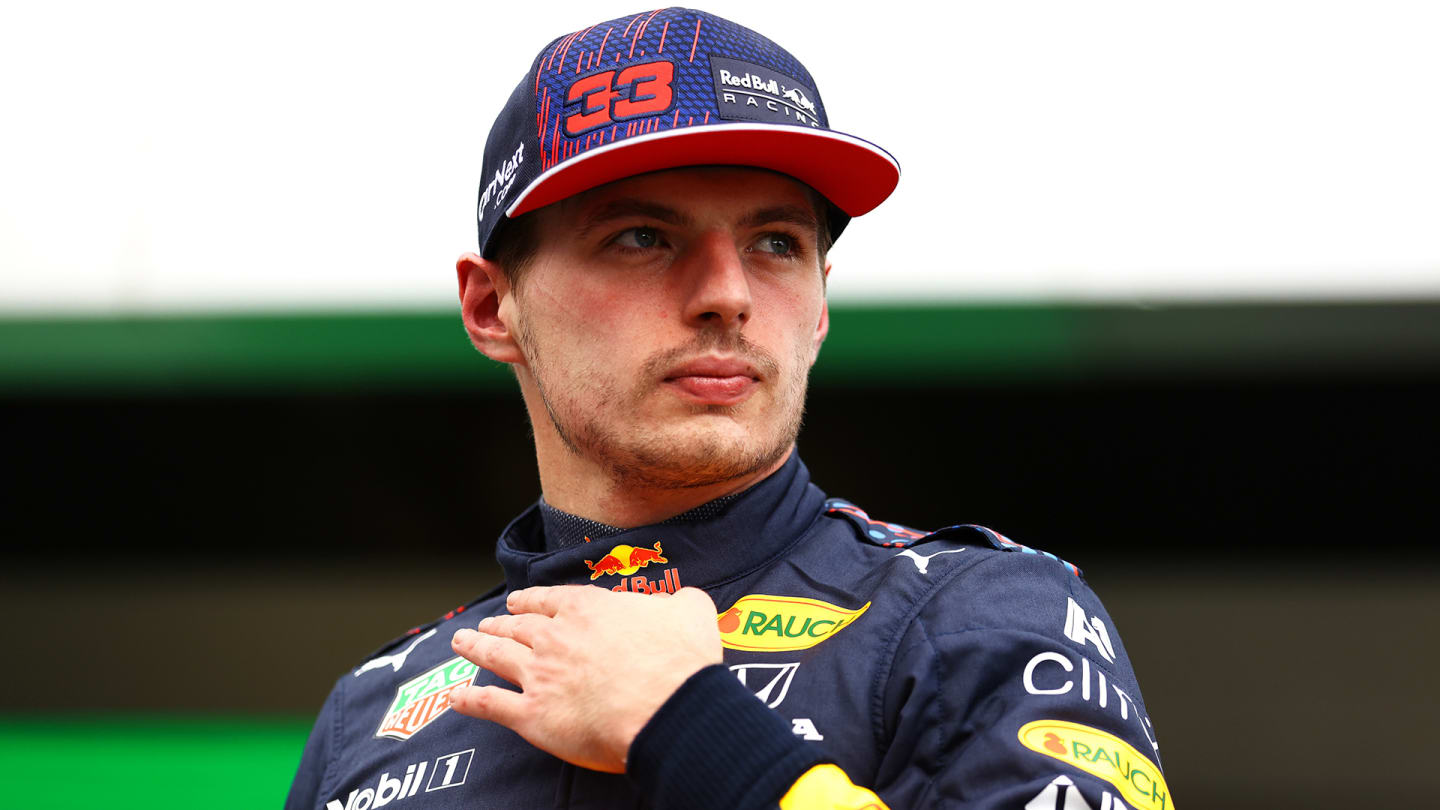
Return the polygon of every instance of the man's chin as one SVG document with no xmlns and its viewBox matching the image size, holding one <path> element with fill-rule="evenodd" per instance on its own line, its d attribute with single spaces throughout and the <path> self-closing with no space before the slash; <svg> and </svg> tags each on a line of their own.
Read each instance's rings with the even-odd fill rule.
<svg viewBox="0 0 1440 810">
<path fill-rule="evenodd" d="M 793 445 L 793 438 L 761 444 L 733 440 L 730 436 L 697 436 L 651 442 L 611 459 L 610 469 L 614 476 L 630 485 L 658 489 L 690 489 L 713 486 L 739 481 L 771 470 L 784 461 Z"/>
</svg>

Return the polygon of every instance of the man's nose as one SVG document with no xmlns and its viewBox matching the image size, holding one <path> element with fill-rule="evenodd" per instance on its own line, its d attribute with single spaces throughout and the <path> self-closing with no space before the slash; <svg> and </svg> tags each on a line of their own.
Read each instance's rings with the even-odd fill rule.
<svg viewBox="0 0 1440 810">
<path fill-rule="evenodd" d="M 686 290 L 685 320 L 693 325 L 739 329 L 749 319 L 753 305 L 749 276 L 744 265 L 744 260 L 731 235 L 712 231 L 693 242 L 681 260 L 681 278 Z"/>
</svg>

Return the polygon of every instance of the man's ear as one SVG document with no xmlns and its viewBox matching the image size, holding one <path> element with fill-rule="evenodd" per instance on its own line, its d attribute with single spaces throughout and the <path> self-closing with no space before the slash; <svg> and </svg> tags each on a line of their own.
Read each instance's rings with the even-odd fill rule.
<svg viewBox="0 0 1440 810">
<path fill-rule="evenodd" d="M 829 326 L 828 305 L 828 296 L 824 295 L 822 284 L 822 308 L 813 339 L 813 343 L 811 365 L 816 361 L 822 345 L 828 333 Z M 833 265 L 827 261 L 824 271 L 824 275 L 827 280 Z"/>
<path fill-rule="evenodd" d="M 522 362 L 523 358 L 513 332 L 501 315 L 501 303 L 509 297 L 511 290 L 508 277 L 500 266 L 474 253 L 466 253 L 457 260 L 456 267 L 463 322 L 473 345 L 483 354 L 499 362 L 510 363 Z"/>
</svg>

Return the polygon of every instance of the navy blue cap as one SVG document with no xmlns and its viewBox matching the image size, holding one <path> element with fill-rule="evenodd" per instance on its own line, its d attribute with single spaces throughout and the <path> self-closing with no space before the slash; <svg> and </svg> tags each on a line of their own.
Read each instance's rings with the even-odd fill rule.
<svg viewBox="0 0 1440 810">
<path fill-rule="evenodd" d="M 672 7 L 609 20 L 558 38 L 545 47 L 512 93 L 492 127 L 486 143 L 477 214 L 481 255 L 491 256 L 494 236 L 504 221 L 609 182 L 652 171 L 686 166 L 734 164 L 782 172 L 811 186 L 832 203 L 831 234 L 837 237 L 851 216 L 863 215 L 881 203 L 898 185 L 898 162 L 880 146 L 831 129 L 819 91 L 809 72 L 794 56 L 767 38 L 747 28 L 702 11 Z"/>
</svg>

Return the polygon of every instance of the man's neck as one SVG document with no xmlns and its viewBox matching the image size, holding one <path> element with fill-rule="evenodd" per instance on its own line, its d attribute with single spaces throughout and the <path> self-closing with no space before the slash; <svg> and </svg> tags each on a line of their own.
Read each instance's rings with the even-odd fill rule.
<svg viewBox="0 0 1440 810">
<path fill-rule="evenodd" d="M 662 522 L 722 497 L 744 491 L 781 468 L 795 450 L 793 446 L 775 462 L 745 476 L 709 485 L 677 489 L 638 487 L 602 473 L 596 466 L 565 451 L 570 459 L 546 459 L 544 453 L 537 453 L 543 497 L 547 504 L 564 512 L 617 528 L 631 528 Z"/>
<path fill-rule="evenodd" d="M 623 528 L 600 523 L 553 507 L 542 498 L 539 505 L 544 528 L 544 551 L 553 551 L 597 541 L 603 541 L 627 531 Z M 661 522 L 666 525 L 675 524 L 693 524 L 710 520 L 725 512 L 730 504 L 743 497 L 748 490 L 720 497 Z"/>
</svg>

